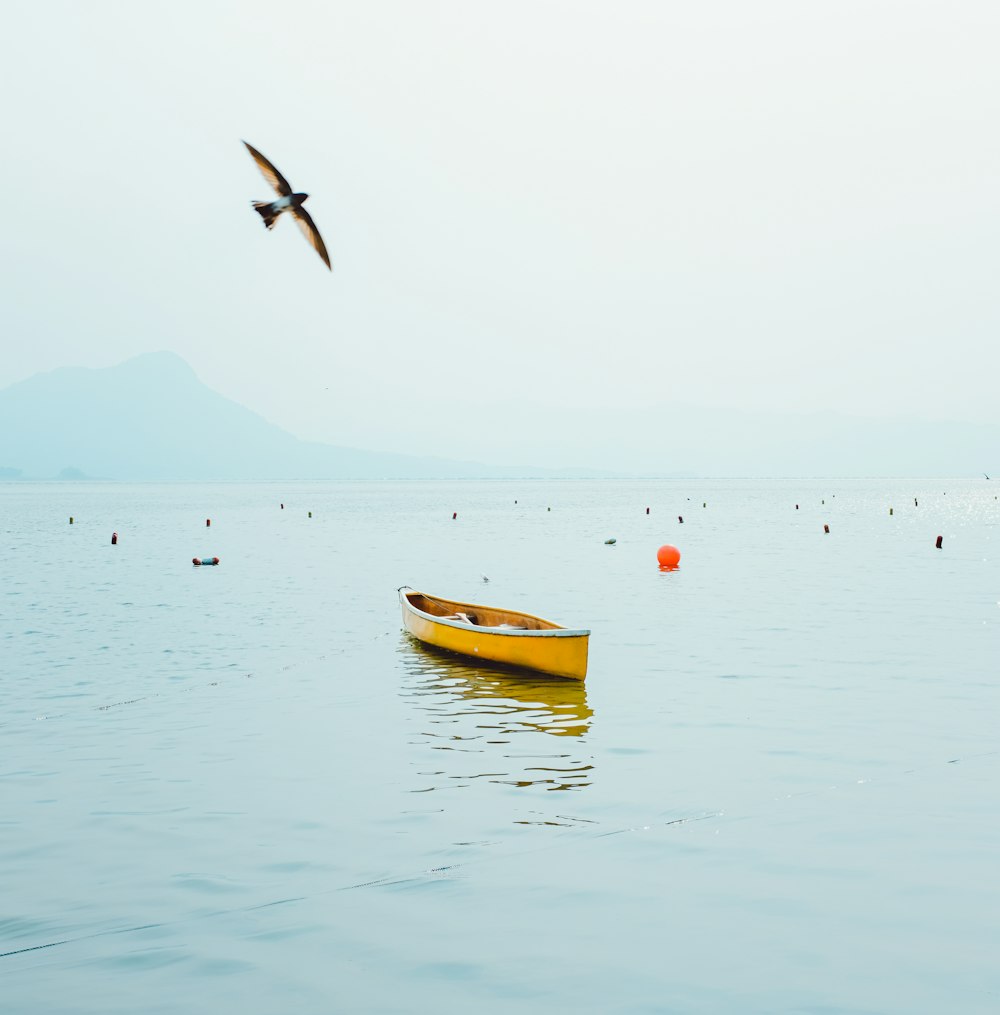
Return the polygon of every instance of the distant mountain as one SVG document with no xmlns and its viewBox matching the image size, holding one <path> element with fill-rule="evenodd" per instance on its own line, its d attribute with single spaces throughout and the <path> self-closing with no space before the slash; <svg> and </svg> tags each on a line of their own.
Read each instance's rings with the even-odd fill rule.
<svg viewBox="0 0 1000 1015">
<path fill-rule="evenodd" d="M 420 410 L 425 431 L 449 433 L 448 451 L 459 459 L 487 456 L 489 463 L 368 451 L 303 441 L 205 386 L 179 356 L 165 352 L 142 355 L 108 369 L 63 368 L 33 377 L 0 391 L 0 479 L 97 477 L 124 480 L 209 480 L 381 478 L 561 478 L 607 476 L 709 477 L 800 476 L 982 476 L 983 472 L 1000 475 L 1000 425 L 911 419 L 864 419 L 828 412 L 789 414 L 706 408 L 670 403 L 651 407 L 558 409 L 525 403 L 463 405 L 459 397 L 444 404 L 431 401 Z M 389 447 L 404 430 L 390 412 L 370 421 L 366 439 Z M 455 429 L 448 424 L 456 415 L 476 419 L 476 427 Z M 503 435 L 483 449 L 482 434 Z M 511 461 L 528 463 L 518 468 L 499 464 Z"/>
<path fill-rule="evenodd" d="M 303 441 L 205 386 L 182 359 L 168 351 L 141 355 L 109 369 L 62 368 L 30 378 L 0 391 L 0 478 L 74 478 L 97 477 L 122 480 L 212 480 L 376 478 L 490 478 L 593 474 L 583 470 L 569 471 L 509 468 L 435 458 L 377 453 Z"/>
</svg>

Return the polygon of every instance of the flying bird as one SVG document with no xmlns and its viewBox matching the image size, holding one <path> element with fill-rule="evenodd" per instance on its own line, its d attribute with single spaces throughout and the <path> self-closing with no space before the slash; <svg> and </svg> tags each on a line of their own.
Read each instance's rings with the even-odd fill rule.
<svg viewBox="0 0 1000 1015">
<path fill-rule="evenodd" d="M 271 229 L 276 221 L 285 211 L 289 211 L 306 238 L 332 272 L 332 266 L 323 240 L 310 215 L 302 206 L 309 195 L 305 193 L 293 193 L 292 187 L 268 159 L 248 143 L 244 141 L 245 146 L 265 178 L 279 196 L 274 202 L 258 201 L 252 202 L 253 207 L 261 216 L 267 229 Z"/>
</svg>

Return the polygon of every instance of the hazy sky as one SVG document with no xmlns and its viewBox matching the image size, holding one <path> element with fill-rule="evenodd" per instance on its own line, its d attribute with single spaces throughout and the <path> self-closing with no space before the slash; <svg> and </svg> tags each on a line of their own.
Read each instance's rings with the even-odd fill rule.
<svg viewBox="0 0 1000 1015">
<path fill-rule="evenodd" d="M 591 2 L 57 3 L 41 0 L 6 7 L 0 85 L 4 129 L 0 387 L 56 365 L 106 366 L 143 351 L 174 349 L 213 387 L 305 438 L 416 451 L 421 415 L 439 422 L 454 405 L 457 426 L 475 426 L 475 407 L 520 400 L 559 407 L 681 401 L 700 405 L 1000 421 L 997 277 L 1000 225 L 1000 6 L 993 2 Z M 249 203 L 270 193 L 239 139 L 256 145 L 302 191 L 334 261 L 331 276 L 289 220 L 268 235 Z"/>
</svg>

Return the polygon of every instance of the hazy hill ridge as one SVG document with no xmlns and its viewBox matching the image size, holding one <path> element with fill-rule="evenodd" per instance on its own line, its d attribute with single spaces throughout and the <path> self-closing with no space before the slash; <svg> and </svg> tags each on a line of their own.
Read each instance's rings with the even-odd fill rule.
<svg viewBox="0 0 1000 1015">
<path fill-rule="evenodd" d="M 508 468 L 435 458 L 376 453 L 304 441 L 205 386 L 186 362 L 171 352 L 143 354 L 114 367 L 102 369 L 68 367 L 37 375 L 0 391 L 0 470 L 10 478 L 48 478 L 77 475 L 121 480 L 244 480 L 353 478 L 449 478 L 545 475 L 541 470 Z"/>
<path fill-rule="evenodd" d="M 366 451 L 301 440 L 201 383 L 189 365 L 171 352 L 143 354 L 110 369 L 59 368 L 0 390 L 0 479 L 85 476 L 121 480 L 218 480 L 472 478 L 631 476 L 982 476 L 985 471 L 1000 477 L 1000 425 L 911 419 L 862 419 L 829 412 L 786 414 L 665 404 L 657 407 L 552 409 L 532 404 L 475 407 L 478 430 L 504 434 L 504 445 L 490 448 L 492 463 Z M 451 444 L 448 451 L 459 459 L 475 455 L 474 445 Z M 433 431 L 434 414 L 454 407 L 429 404 L 424 412 Z M 497 465 L 497 461 L 532 462 L 523 466 Z"/>
</svg>

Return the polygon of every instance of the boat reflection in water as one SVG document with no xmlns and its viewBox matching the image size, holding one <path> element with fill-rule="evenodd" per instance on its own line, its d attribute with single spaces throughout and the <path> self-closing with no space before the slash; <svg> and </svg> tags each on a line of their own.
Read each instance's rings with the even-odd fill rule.
<svg viewBox="0 0 1000 1015">
<path fill-rule="evenodd" d="M 409 679 L 403 693 L 424 716 L 416 743 L 425 743 L 437 753 L 433 764 L 420 773 L 426 781 L 419 791 L 460 788 L 484 781 L 517 787 L 536 787 L 548 790 L 579 790 L 590 784 L 593 769 L 592 758 L 582 752 L 593 713 L 588 705 L 583 681 L 536 676 L 528 671 L 472 666 L 453 654 L 433 649 L 403 634 L 400 648 Z"/>
</svg>

